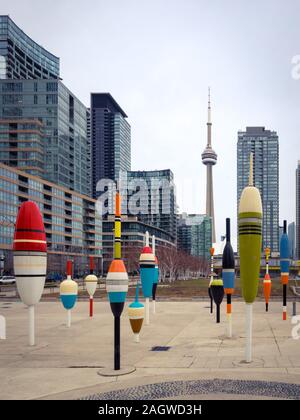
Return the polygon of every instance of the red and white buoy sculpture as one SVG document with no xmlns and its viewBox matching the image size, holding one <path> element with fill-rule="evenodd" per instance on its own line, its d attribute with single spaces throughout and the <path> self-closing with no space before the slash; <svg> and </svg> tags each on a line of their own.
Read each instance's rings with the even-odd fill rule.
<svg viewBox="0 0 300 420">
<path fill-rule="evenodd" d="M 32 346 L 35 344 L 35 330 L 34 307 L 39 301 L 43 292 L 45 281 L 47 265 L 47 253 L 46 236 L 41 213 L 36 203 L 31 201 L 27 201 L 22 204 L 17 215 L 13 244 L 13 261 L 18 293 L 23 303 L 28 306 L 29 314 L 29 345 Z"/>
</svg>

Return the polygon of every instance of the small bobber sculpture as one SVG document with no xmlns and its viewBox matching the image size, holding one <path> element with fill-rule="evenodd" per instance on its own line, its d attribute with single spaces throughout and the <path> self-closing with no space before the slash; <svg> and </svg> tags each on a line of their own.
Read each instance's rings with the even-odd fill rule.
<svg viewBox="0 0 300 420">
<path fill-rule="evenodd" d="M 272 287 L 271 279 L 269 273 L 269 265 L 270 249 L 268 246 L 265 250 L 266 270 L 266 271 L 263 283 L 264 291 L 265 302 L 265 306 L 266 312 L 268 312 L 269 304 L 269 300 L 271 293 L 271 285 Z"/>
<path fill-rule="evenodd" d="M 221 279 L 214 279 L 211 283 L 211 293 L 214 301 L 216 305 L 216 322 L 220 324 L 220 306 L 223 300 L 224 294 L 223 280 Z"/>
<path fill-rule="evenodd" d="M 43 292 L 45 281 L 47 265 L 47 254 L 46 237 L 43 220 L 39 208 L 35 202 L 27 201 L 22 204 L 17 215 L 13 244 L 13 261 L 18 293 L 23 303 L 28 306 L 29 316 L 29 346 L 35 345 L 35 326 L 34 307 L 39 301 Z"/>
<path fill-rule="evenodd" d="M 90 256 L 90 273 L 85 279 L 86 289 L 89 295 L 89 311 L 90 317 L 93 317 L 93 297 L 96 291 L 98 280 L 97 276 L 94 273 L 94 260 L 93 256 Z"/>
<path fill-rule="evenodd" d="M 240 274 L 243 297 L 245 301 L 246 317 L 246 340 L 245 355 L 246 363 L 252 363 L 252 334 L 253 312 L 253 303 L 256 299 L 258 288 L 260 269 L 260 265 L 262 242 L 262 225 L 263 213 L 261 197 L 259 190 L 254 186 L 253 167 L 253 154 L 251 153 L 250 158 L 249 185 L 245 187 L 240 198 L 238 218 L 239 243 L 240 259 Z"/>
<path fill-rule="evenodd" d="M 235 262 L 233 249 L 231 243 L 230 220 L 228 217 L 226 220 L 226 244 L 223 252 L 222 263 L 222 274 L 224 289 L 226 295 L 227 301 L 227 309 L 228 331 L 228 337 L 231 338 L 232 336 L 232 302 L 231 298 L 234 291 L 235 275 Z"/>
<path fill-rule="evenodd" d="M 140 340 L 139 339 L 139 335 L 141 330 L 144 318 L 145 310 L 144 305 L 140 302 L 139 301 L 139 284 L 137 284 L 136 288 L 136 292 L 135 301 L 128 306 L 128 314 L 132 330 L 134 334 L 134 340 L 137 344 Z"/>
<path fill-rule="evenodd" d="M 106 279 L 106 291 L 107 291 L 111 309 L 114 317 L 114 370 L 120 371 L 120 319 L 124 306 L 128 290 L 128 275 L 123 261 L 121 255 L 121 201 L 120 194 L 117 190 L 116 194 L 115 209 L 114 236 L 114 258 L 110 265 Z"/>
<path fill-rule="evenodd" d="M 159 276 L 158 260 L 156 255 L 155 254 L 155 235 L 153 235 L 152 238 L 152 248 L 153 254 L 155 258 L 155 266 L 153 282 L 152 295 L 153 310 L 153 314 L 157 313 L 156 312 L 156 295 L 157 287 Z"/>
<path fill-rule="evenodd" d="M 67 279 L 61 282 L 60 287 L 60 298 L 64 307 L 67 311 L 67 327 L 71 327 L 71 311 L 75 304 L 76 304 L 78 293 L 78 284 L 73 280 L 72 279 L 72 261 L 68 260 L 67 263 Z"/>
<path fill-rule="evenodd" d="M 210 313 L 213 313 L 213 297 L 211 291 L 211 285 L 213 281 L 214 271 L 214 254 L 215 250 L 212 246 L 210 249 L 211 261 L 211 272 L 209 285 L 208 289 L 208 293 L 210 300 Z"/>
<path fill-rule="evenodd" d="M 287 287 L 289 279 L 289 270 L 290 266 L 289 251 L 289 241 L 287 233 L 287 222 L 285 219 L 284 224 L 284 226 L 283 233 L 281 237 L 280 246 L 280 261 L 281 277 L 281 281 L 283 288 L 283 314 L 282 316 L 283 320 L 287 320 Z"/>
<path fill-rule="evenodd" d="M 148 326 L 150 322 L 149 299 L 152 295 L 153 284 L 155 269 L 155 258 L 153 254 L 152 250 L 149 245 L 149 234 L 147 230 L 146 235 L 146 244 L 142 251 L 139 259 L 140 273 L 143 295 L 145 298 L 145 322 Z"/>
</svg>

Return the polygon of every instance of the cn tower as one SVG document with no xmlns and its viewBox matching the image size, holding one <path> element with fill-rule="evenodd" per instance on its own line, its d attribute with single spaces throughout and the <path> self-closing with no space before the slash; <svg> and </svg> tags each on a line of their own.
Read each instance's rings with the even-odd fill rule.
<svg viewBox="0 0 300 420">
<path fill-rule="evenodd" d="M 212 129 L 211 115 L 210 88 L 208 94 L 208 111 L 207 134 L 207 145 L 202 155 L 202 164 L 206 165 L 207 171 L 207 176 L 206 199 L 206 215 L 211 217 L 212 221 L 212 243 L 216 243 L 215 224 L 214 209 L 213 186 L 213 174 L 212 170 L 214 165 L 216 165 L 217 161 L 217 156 L 216 152 L 212 149 L 211 140 L 211 127 Z"/>
</svg>

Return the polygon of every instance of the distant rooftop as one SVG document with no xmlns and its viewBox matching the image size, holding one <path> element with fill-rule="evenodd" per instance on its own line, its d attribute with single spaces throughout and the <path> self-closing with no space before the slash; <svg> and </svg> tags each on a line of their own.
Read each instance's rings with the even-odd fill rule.
<svg viewBox="0 0 300 420">
<path fill-rule="evenodd" d="M 23 39 L 26 39 L 27 42 L 37 48 L 43 51 L 43 53 L 59 64 L 59 57 L 58 57 L 51 53 L 42 46 L 36 42 L 30 37 L 11 19 L 9 15 L 0 15 L 0 23 L 3 24 L 7 23 L 7 35 L 11 35 L 12 37 L 17 38 L 18 35 L 22 35 Z M 0 32 L 0 39 L 3 37 L 5 26 L 3 26 L 1 31 Z M 21 48 L 23 47 L 20 43 L 19 47 Z"/>
<path fill-rule="evenodd" d="M 125 118 L 129 117 L 126 114 L 115 100 L 110 93 L 91 93 L 91 107 L 100 108 L 107 108 L 111 110 L 112 112 L 116 112 L 121 113 L 121 115 Z"/>
<path fill-rule="evenodd" d="M 238 134 L 245 135 L 264 136 L 269 136 L 273 134 L 277 135 L 276 131 L 266 130 L 264 126 L 253 126 L 249 127 L 246 127 L 246 131 L 240 130 L 239 129 Z"/>
</svg>

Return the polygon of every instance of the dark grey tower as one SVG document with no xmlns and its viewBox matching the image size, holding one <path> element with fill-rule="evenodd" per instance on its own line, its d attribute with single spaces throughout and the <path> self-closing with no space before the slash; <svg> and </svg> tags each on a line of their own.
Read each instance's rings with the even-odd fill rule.
<svg viewBox="0 0 300 420">
<path fill-rule="evenodd" d="M 209 88 L 208 103 L 208 111 L 207 134 L 207 144 L 206 148 L 202 154 L 202 162 L 205 166 L 206 164 L 207 172 L 206 201 L 206 215 L 211 217 L 212 223 L 212 243 L 216 243 L 215 223 L 214 208 L 213 185 L 213 167 L 217 162 L 217 156 L 216 152 L 212 149 L 211 134 L 212 123 L 211 120 L 211 111 L 210 92 Z"/>
<path fill-rule="evenodd" d="M 117 180 L 121 171 L 127 171 L 131 169 L 131 128 L 129 124 L 126 120 L 127 116 L 123 110 L 109 93 L 91 93 L 91 109 L 90 113 L 91 123 L 92 168 L 93 186 L 93 196 L 97 198 L 96 188 L 98 180 L 105 179 Z"/>
</svg>

